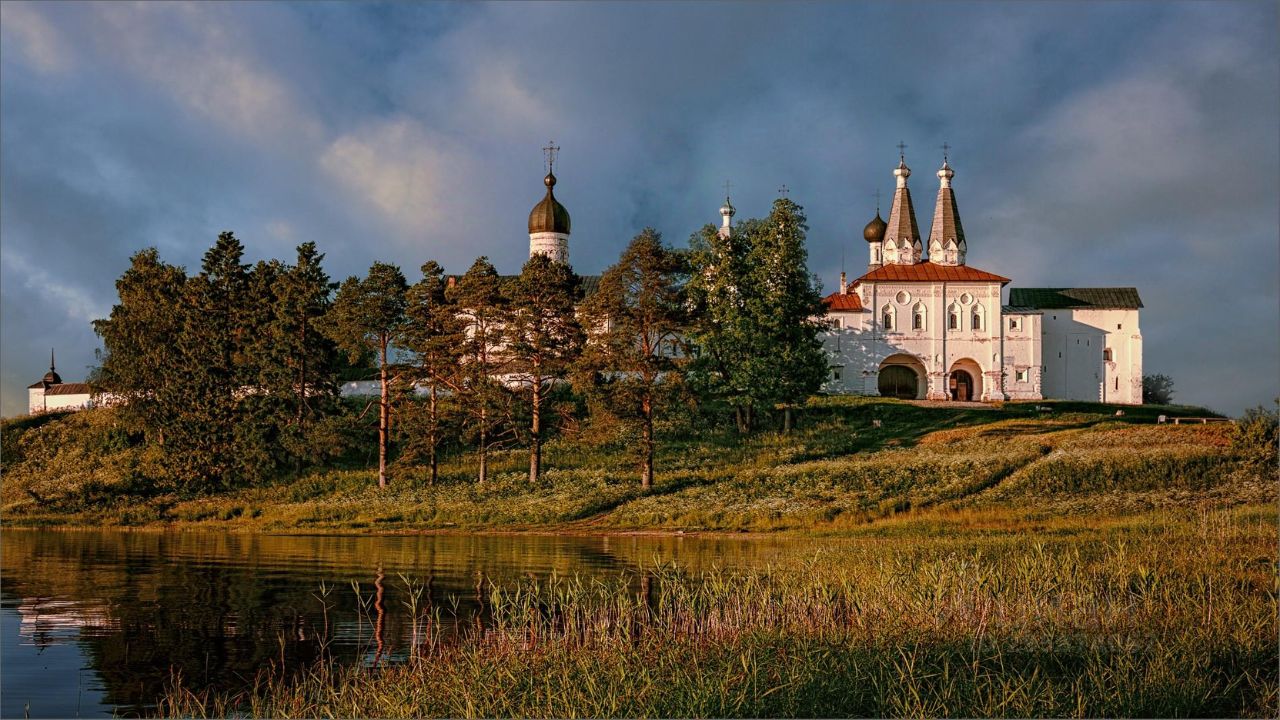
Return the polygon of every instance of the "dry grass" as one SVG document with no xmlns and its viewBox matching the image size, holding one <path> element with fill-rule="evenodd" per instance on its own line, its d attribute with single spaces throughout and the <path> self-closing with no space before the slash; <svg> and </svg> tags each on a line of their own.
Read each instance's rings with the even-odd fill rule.
<svg viewBox="0 0 1280 720">
<path fill-rule="evenodd" d="M 510 587 L 488 586 L 489 622 L 461 635 L 443 632 L 448 608 L 422 608 L 405 664 L 341 666 L 325 662 L 292 679 L 266 675 L 244 693 L 213 696 L 189 692 L 178 681 L 157 710 L 162 715 L 306 717 L 500 717 L 1055 716 L 1277 716 L 1276 512 L 1269 508 L 1157 515 L 1140 524 L 1123 520 L 1101 521 L 1091 534 L 1058 538 L 1051 533 L 992 536 L 970 530 L 930 538 L 918 528 L 890 542 L 828 542 L 810 556 L 765 569 L 738 571 L 651 565 L 640 580 L 609 582 L 557 577 Z"/>
</svg>

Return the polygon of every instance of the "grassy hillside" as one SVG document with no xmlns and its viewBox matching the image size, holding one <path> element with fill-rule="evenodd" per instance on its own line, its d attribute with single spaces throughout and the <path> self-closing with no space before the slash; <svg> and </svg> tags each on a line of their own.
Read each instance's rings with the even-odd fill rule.
<svg viewBox="0 0 1280 720">
<path fill-rule="evenodd" d="M 1101 513 L 1128 514 L 1167 507 L 1232 505 L 1276 501 L 1275 482 L 1241 462 L 1232 425 L 1155 425 L 1156 415 L 1205 416 L 1209 411 L 1181 406 L 1122 408 L 1085 403 L 1041 403 L 985 407 L 926 407 L 885 399 L 824 398 L 813 400 L 792 434 L 765 433 L 743 439 L 728 431 L 685 432 L 661 445 L 655 489 L 642 494 L 624 448 L 563 437 L 548 444 L 543 458 L 548 471 L 542 484 L 530 487 L 525 474 L 526 454 L 518 449 L 496 454 L 489 484 L 476 486 L 470 457 L 463 455 L 446 461 L 439 484 L 427 488 L 423 468 L 396 467 L 389 489 L 378 491 L 372 469 L 326 469 L 267 485 L 200 497 L 148 491 L 147 469 L 162 459 L 118 429 L 111 411 L 103 409 L 67 416 L 8 420 L 1 429 L 5 475 L 0 490 L 0 510 L 9 524 L 211 525 L 279 531 L 361 529 L 394 530 L 470 529 L 614 531 L 633 530 L 846 532 L 892 516 L 922 516 L 983 521 L 1013 507 L 1025 519 Z"/>
</svg>

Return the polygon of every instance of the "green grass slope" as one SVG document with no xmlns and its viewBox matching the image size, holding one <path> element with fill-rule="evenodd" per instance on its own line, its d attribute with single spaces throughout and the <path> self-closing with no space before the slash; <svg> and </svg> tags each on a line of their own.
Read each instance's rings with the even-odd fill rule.
<svg viewBox="0 0 1280 720">
<path fill-rule="evenodd" d="M 212 525 L 276 531 L 385 530 L 756 531 L 845 532 L 892 518 L 929 516 L 985 522 L 1012 510 L 1030 519 L 1101 513 L 1130 514 L 1173 507 L 1225 506 L 1276 501 L 1275 482 L 1242 462 L 1231 424 L 1157 425 L 1156 416 L 1210 416 L 1205 409 L 1173 406 L 1123 407 L 1071 402 L 972 407 L 926 406 L 873 398 L 819 398 L 808 404 L 797 431 L 739 438 L 730 431 L 683 432 L 662 442 L 656 487 L 642 494 L 625 447 L 593 445 L 584 439 L 560 438 L 545 446 L 546 479 L 534 487 L 527 482 L 524 450 L 504 451 L 491 460 L 492 480 L 482 487 L 474 483 L 472 458 L 464 454 L 443 464 L 441 482 L 428 488 L 422 467 L 396 467 L 390 489 L 378 490 L 372 469 L 326 469 L 262 486 L 194 497 L 152 490 L 144 478 L 163 458 L 120 429 L 111 410 L 5 421 L 0 430 L 4 470 L 0 493 L 0 514 L 12 525 Z"/>
</svg>

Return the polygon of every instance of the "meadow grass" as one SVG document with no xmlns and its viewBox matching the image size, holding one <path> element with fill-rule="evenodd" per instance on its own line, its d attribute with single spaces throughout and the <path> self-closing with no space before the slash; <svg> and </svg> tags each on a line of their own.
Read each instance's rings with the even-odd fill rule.
<svg viewBox="0 0 1280 720">
<path fill-rule="evenodd" d="M 1279 652 L 1277 648 L 1276 510 L 1272 508 L 1162 512 L 1138 522 L 1100 521 L 1089 534 L 1061 536 L 1035 531 L 1014 536 L 960 530 L 939 538 L 916 526 L 891 538 L 816 542 L 812 551 L 764 568 L 685 567 L 651 563 L 629 581 L 554 577 L 486 587 L 487 619 L 452 632 L 446 609 L 423 607 L 401 664 L 321 662 L 298 675 L 264 673 L 249 690 L 224 695 L 191 691 L 178 678 L 155 712 L 167 716 L 373 717 L 728 717 L 849 716 L 1276 717 Z"/>
<path fill-rule="evenodd" d="M 371 468 L 318 469 L 260 486 L 206 494 L 147 491 L 145 469 L 157 460 L 155 448 L 127 446 L 109 410 L 7 423 L 3 430 L 6 460 L 0 511 L 14 525 L 218 526 L 233 529 L 274 531 L 414 530 L 763 531 L 836 532 L 907 513 L 1007 505 L 1029 513 L 1131 513 L 1201 503 L 1216 505 L 1274 502 L 1275 482 L 1244 466 L 1231 447 L 1231 425 L 1179 426 L 1153 424 L 1155 413 L 1207 414 L 1203 409 L 1129 408 L 1121 418 L 1108 406 L 1061 402 L 1051 414 L 1024 403 L 984 408 L 922 407 L 885 399 L 828 398 L 812 401 L 794 433 L 765 432 L 742 438 L 727 430 L 670 433 L 660 447 L 655 488 L 642 493 L 626 448 L 564 436 L 546 443 L 544 480 L 530 485 L 523 448 L 492 453 L 490 481 L 481 487 L 474 480 L 473 458 L 464 453 L 446 459 L 437 485 L 427 486 L 425 468 L 404 464 L 393 467 L 391 487 L 378 490 Z"/>
</svg>

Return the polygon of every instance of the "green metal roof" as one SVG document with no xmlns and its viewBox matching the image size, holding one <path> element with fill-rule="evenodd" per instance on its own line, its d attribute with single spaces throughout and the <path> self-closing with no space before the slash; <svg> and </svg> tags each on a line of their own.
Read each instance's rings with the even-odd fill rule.
<svg viewBox="0 0 1280 720">
<path fill-rule="evenodd" d="M 1144 307 L 1136 288 L 1132 287 L 1121 287 L 1117 288 L 1011 288 L 1008 305 L 1041 309 L 1138 309 Z"/>
</svg>

